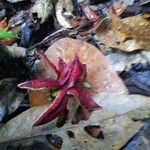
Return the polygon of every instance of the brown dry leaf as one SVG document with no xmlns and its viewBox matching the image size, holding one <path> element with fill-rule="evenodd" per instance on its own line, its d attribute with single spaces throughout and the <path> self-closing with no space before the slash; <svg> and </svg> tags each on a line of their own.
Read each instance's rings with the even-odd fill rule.
<svg viewBox="0 0 150 150">
<path fill-rule="evenodd" d="M 92 10 L 87 4 L 87 6 L 83 6 L 82 9 L 86 17 L 89 21 L 89 23 L 92 23 L 92 27 L 86 30 L 81 31 L 79 34 L 81 35 L 85 35 L 93 33 L 95 33 L 96 29 L 100 26 L 101 22 L 101 18 L 100 15 L 97 14 L 96 11 Z"/>
<path fill-rule="evenodd" d="M 113 7 L 115 11 L 117 14 L 117 15 L 121 15 L 127 7 L 129 4 L 125 3 L 122 2 L 124 1 L 119 1 L 121 0 L 117 1 L 113 4 Z M 130 3 L 130 5 L 131 5 L 131 4 Z"/>
<path fill-rule="evenodd" d="M 7 31 L 9 29 L 9 25 L 6 18 L 5 18 L 1 21 L 0 22 L 0 31 Z"/>
<path fill-rule="evenodd" d="M 9 45 L 9 46 L 13 44 L 13 42 L 14 44 L 16 40 L 14 39 L 3 39 L 5 40 L 0 40 L 0 44 Z"/>
<path fill-rule="evenodd" d="M 110 47 L 118 48 L 119 49 L 130 52 L 131 51 L 140 50 L 138 49 L 150 50 L 150 35 L 149 37 L 150 29 L 150 20 L 143 18 L 143 16 L 139 15 L 122 19 L 119 16 L 118 17 L 114 11 L 111 11 L 111 13 L 112 21 L 110 22 L 104 23 L 99 27 L 97 31 L 96 38 L 100 40 L 103 43 Z M 107 23 L 107 28 L 106 26 Z M 110 26 L 111 24 L 111 28 Z"/>
<path fill-rule="evenodd" d="M 100 19 L 100 16 L 95 12 L 97 11 L 92 10 L 89 5 L 84 5 L 86 6 L 82 6 L 82 9 L 87 19 L 93 22 L 94 22 Z"/>
<path fill-rule="evenodd" d="M 79 56 L 80 61 L 84 64 L 86 64 L 87 70 L 87 80 L 91 87 L 91 94 L 94 95 L 101 92 L 112 92 L 123 93 L 127 93 L 127 90 L 125 86 L 117 74 L 112 68 L 112 66 L 108 63 L 106 59 L 101 52 L 97 48 L 92 45 L 82 41 L 69 38 L 63 38 L 54 43 L 53 45 L 49 47 L 45 54 L 46 54 L 49 59 L 57 66 L 58 60 L 60 56 L 64 61 L 69 62 L 73 60 L 76 54 Z M 36 77 L 40 79 L 42 76 L 54 78 L 56 77 L 52 71 L 50 72 L 48 68 L 42 60 L 40 64 L 37 68 L 38 68 Z M 42 98 L 41 97 L 42 93 L 40 91 L 36 91 L 36 101 L 36 105 L 39 105 L 43 104 L 41 100 Z M 35 100 L 35 98 L 30 96 L 29 98 L 31 102 Z M 28 92 L 31 93 L 28 95 L 32 95 L 33 91 Z M 32 102 L 32 104 L 35 103 L 35 102 Z M 48 103 L 48 99 L 47 97 L 47 101 Z"/>
<path fill-rule="evenodd" d="M 143 18 L 148 19 L 150 18 L 150 12 L 147 12 L 143 14 Z"/>
<path fill-rule="evenodd" d="M 72 27 L 76 27 L 75 31 L 76 29 L 79 33 L 79 34 L 83 36 L 83 35 L 92 34 L 90 33 L 95 33 L 96 29 L 98 28 L 101 23 L 101 18 L 99 14 L 97 14 L 97 12 L 92 9 L 91 9 L 89 5 L 84 5 L 86 6 L 82 6 L 82 10 L 85 16 L 81 17 L 79 17 L 71 18 L 69 21 Z"/>
<path fill-rule="evenodd" d="M 87 72 L 87 76 L 86 81 L 90 84 L 91 88 L 91 94 L 94 95 L 101 92 L 110 92 L 127 93 L 127 90 L 123 83 L 117 74 L 113 69 L 112 67 L 107 61 L 105 57 L 96 47 L 86 42 L 69 38 L 64 38 L 59 40 L 49 47 L 47 51 L 45 53 L 50 60 L 51 60 L 56 66 L 58 62 L 58 58 L 60 57 L 67 63 L 68 63 L 74 59 L 75 55 L 78 55 L 79 59 L 80 59 L 81 63 L 86 64 Z"/>
</svg>

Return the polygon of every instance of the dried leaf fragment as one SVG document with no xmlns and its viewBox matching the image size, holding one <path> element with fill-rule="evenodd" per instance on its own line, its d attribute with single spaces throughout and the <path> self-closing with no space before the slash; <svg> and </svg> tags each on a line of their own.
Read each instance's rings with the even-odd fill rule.
<svg viewBox="0 0 150 150">
<path fill-rule="evenodd" d="M 129 38 L 133 38 L 134 39 L 138 42 L 142 41 L 145 42 L 149 41 L 150 39 L 149 33 L 150 31 L 150 21 L 146 19 L 145 19 L 141 16 L 140 15 L 132 17 L 130 17 L 126 18 L 123 22 L 120 17 L 116 15 L 117 14 L 113 11 L 111 12 L 112 20 L 112 29 L 115 31 L 120 32 L 117 34 L 120 34 L 124 35 L 125 39 Z M 119 40 L 119 37 L 120 39 L 119 35 L 117 35 Z"/>
<path fill-rule="evenodd" d="M 104 92 L 110 92 L 127 93 L 127 89 L 125 87 L 123 83 L 106 59 L 101 52 L 97 48 L 92 45 L 82 41 L 69 38 L 62 38 L 49 47 L 47 51 L 45 53 L 48 58 L 50 58 L 55 65 L 58 63 L 60 57 L 66 62 L 64 63 L 68 63 L 72 61 L 77 54 L 82 64 L 86 64 L 87 73 L 86 78 L 87 82 L 91 85 L 90 91 L 92 95 L 96 95 L 97 93 Z"/>
<path fill-rule="evenodd" d="M 137 50 L 142 49 L 146 50 L 150 50 L 150 35 L 149 37 L 150 29 L 150 21 L 149 19 L 145 19 L 142 15 L 140 15 L 129 17 L 122 19 L 118 16 L 117 15 L 114 10 L 111 10 L 111 21 L 109 21 L 98 28 L 96 38 L 98 39 L 107 46 L 117 48 L 128 52 Z M 102 27 L 105 26 L 106 28 Z"/>
<path fill-rule="evenodd" d="M 91 9 L 89 5 L 84 5 L 86 6 L 82 6 L 82 10 L 84 14 L 84 16 L 80 17 L 81 18 L 77 17 L 70 19 L 70 22 L 73 27 L 77 27 L 76 28 L 75 30 L 79 32 L 80 35 L 85 35 L 89 34 L 94 33 L 101 23 L 101 18 L 99 14 L 97 14 L 97 12 Z"/>
<path fill-rule="evenodd" d="M 7 31 L 9 28 L 9 24 L 7 22 L 7 18 L 5 18 L 1 21 L 0 22 L 0 31 Z"/>
</svg>

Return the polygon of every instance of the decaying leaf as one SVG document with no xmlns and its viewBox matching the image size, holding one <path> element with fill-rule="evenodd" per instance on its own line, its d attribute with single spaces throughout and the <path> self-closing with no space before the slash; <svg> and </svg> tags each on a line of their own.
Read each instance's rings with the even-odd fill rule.
<svg viewBox="0 0 150 150">
<path fill-rule="evenodd" d="M 110 50 L 112 51 L 107 52 L 106 57 L 112 65 L 116 71 L 120 73 L 121 72 L 125 70 L 129 70 L 132 66 L 134 64 L 139 64 L 137 63 L 145 64 L 149 64 L 150 62 L 150 51 L 138 51 L 134 53 L 127 53 L 123 51 L 114 50 Z"/>
<path fill-rule="evenodd" d="M 0 31 L 7 31 L 9 28 L 9 24 L 7 23 L 7 19 L 5 17 L 0 23 Z"/>
<path fill-rule="evenodd" d="M 99 14 L 97 14 L 97 12 L 92 9 L 91 9 L 89 5 L 82 6 L 83 16 L 73 16 L 73 8 L 72 1 L 68 0 L 59 0 L 56 6 L 56 13 L 57 19 L 61 26 L 68 28 L 76 28 L 75 31 L 76 32 L 83 36 L 84 35 L 90 34 L 95 32 L 96 28 L 97 29 L 101 22 L 101 18 Z"/>
<path fill-rule="evenodd" d="M 89 5 L 84 5 L 86 6 L 82 6 L 82 10 L 84 14 L 84 16 L 80 17 L 76 17 L 69 20 L 70 24 L 74 27 L 76 27 L 75 31 L 76 30 L 78 33 L 79 31 L 79 34 L 83 36 L 84 35 L 95 33 L 96 29 L 98 28 L 101 23 L 101 18 L 99 14 L 95 11 L 92 9 L 91 9 Z"/>
<path fill-rule="evenodd" d="M 56 5 L 56 15 L 57 19 L 61 26 L 68 28 L 71 28 L 72 26 L 69 22 L 69 18 L 72 18 L 73 16 L 73 5 L 71 0 L 59 0 Z"/>
<path fill-rule="evenodd" d="M 60 40 L 59 40 L 50 47 L 46 52 L 47 57 L 57 66 L 59 58 L 60 57 L 67 63 L 71 61 L 72 61 L 76 54 L 79 56 L 80 61 L 84 64 L 86 64 L 87 70 L 87 78 L 86 76 L 87 81 L 90 85 L 91 89 L 90 90 L 92 95 L 93 95 L 99 92 L 105 92 L 109 91 L 110 92 L 127 93 L 127 90 L 124 85 L 115 72 L 109 64 L 105 58 L 97 48 L 85 42 L 80 41 L 69 38 L 65 38 Z M 37 68 L 36 74 L 36 78 L 43 78 L 45 77 L 56 78 L 56 75 L 53 70 L 49 70 L 47 66 L 42 60 Z M 39 102 L 37 104 L 41 105 L 42 103 L 38 96 L 36 100 Z M 38 95 L 41 92 L 39 91 L 35 93 Z M 32 102 L 33 97 L 29 97 L 29 98 Z M 35 91 L 33 91 L 28 92 L 31 93 Z M 47 97 L 47 101 L 48 103 L 48 99 Z M 39 97 L 41 97 L 40 94 Z M 31 95 L 33 94 L 28 94 Z"/>
<path fill-rule="evenodd" d="M 16 45 L 10 46 L 12 47 L 8 46 L 7 47 L 3 45 L 1 45 L 0 48 L 0 78 L 1 80 L 5 78 L 11 78 L 9 77 L 16 78 L 25 78 L 27 77 L 29 72 L 28 73 L 28 68 L 25 62 L 26 58 L 24 57 L 25 55 L 25 51 L 26 51 L 25 49 L 21 47 L 17 47 Z M 19 73 L 18 71 L 19 69 Z"/>
<path fill-rule="evenodd" d="M 52 1 L 50 0 L 46 0 L 40 1 L 42 0 L 36 0 L 34 5 L 33 6 L 29 11 L 32 16 L 32 13 L 37 13 L 38 14 L 38 18 L 42 18 L 41 19 L 42 24 L 48 17 L 50 15 L 53 13 L 53 8 Z"/>
<path fill-rule="evenodd" d="M 89 84 L 90 84 L 91 88 L 90 90 L 92 95 L 95 95 L 96 93 L 105 92 L 111 92 L 126 93 L 127 91 L 124 85 L 113 69 L 109 64 L 105 58 L 99 50 L 100 49 L 98 49 L 92 45 L 85 42 L 79 40 L 75 40 L 70 38 L 65 38 L 61 39 L 56 42 L 51 46 L 49 48 L 45 53 L 50 60 L 55 64 L 59 63 L 58 62 L 58 58 L 61 57 L 66 63 L 71 62 L 74 58 L 76 54 L 77 54 L 81 62 L 81 63 L 86 64 L 87 71 L 87 75 L 86 79 Z"/>
<path fill-rule="evenodd" d="M 17 79 L 13 78 L 7 78 L 0 81 L 0 123 L 4 117 L 5 116 L 9 115 L 15 111 L 23 100 L 24 100 L 24 93 L 23 93 L 17 89 L 17 83 L 18 83 Z"/>
<path fill-rule="evenodd" d="M 6 46 L 5 50 L 6 49 L 5 51 L 9 53 L 7 54 L 10 55 L 12 57 L 18 58 L 21 57 L 25 57 L 26 53 L 26 49 L 23 47 L 19 47 L 15 44 L 11 45 L 13 46 Z M 2 52 L 2 49 L 1 50 Z"/>
<path fill-rule="evenodd" d="M 147 62 L 147 64 L 143 64 L 139 63 L 140 64 L 134 64 L 130 70 L 126 71 L 124 71 L 120 74 L 124 80 L 125 83 L 128 88 L 130 93 L 133 94 L 139 94 L 143 95 L 150 96 L 150 80 L 149 82 L 150 74 L 150 66 Z"/>
<path fill-rule="evenodd" d="M 122 19 L 118 16 L 116 14 L 114 11 L 111 11 L 111 22 L 103 22 L 103 24 L 98 28 L 96 38 L 100 40 L 103 43 L 110 47 L 118 48 L 119 49 L 130 52 L 131 51 L 142 49 L 149 50 L 150 48 L 149 44 L 150 38 L 149 34 L 150 30 L 150 23 L 149 19 L 145 19 L 142 15 L 140 15 L 129 17 Z M 110 26 L 111 24 L 111 28 Z"/>
<path fill-rule="evenodd" d="M 0 139 L 1 145 L 5 145 L 1 142 L 8 142 L 14 140 L 21 139 L 29 137 L 35 137 L 39 135 L 43 136 L 48 134 L 60 136 L 63 139 L 62 149 L 69 149 L 72 147 L 78 149 L 82 148 L 83 149 L 91 149 L 91 148 L 103 150 L 104 149 L 119 149 L 141 128 L 142 124 L 138 121 L 134 122 L 131 118 L 140 118 L 140 119 L 149 117 L 149 112 L 150 104 L 149 102 L 150 98 L 138 95 L 130 95 L 108 94 L 100 94 L 99 96 L 95 97 L 95 101 L 103 105 L 103 109 L 94 111 L 91 116 L 89 120 L 80 122 L 80 124 L 72 125 L 70 119 L 64 126 L 60 128 L 56 127 L 55 122 L 56 120 L 51 122 L 48 124 L 43 126 L 39 126 L 35 128 L 32 128 L 32 124 L 39 114 L 44 110 L 49 107 L 49 105 L 34 107 L 24 112 L 11 120 L 3 126 L 0 130 Z M 84 131 L 84 127 L 89 126 L 89 125 L 94 126 L 100 126 L 103 132 L 104 136 L 104 140 L 94 138 L 86 132 Z M 74 132 L 74 138 L 70 138 L 67 133 L 68 129 Z"/>
</svg>

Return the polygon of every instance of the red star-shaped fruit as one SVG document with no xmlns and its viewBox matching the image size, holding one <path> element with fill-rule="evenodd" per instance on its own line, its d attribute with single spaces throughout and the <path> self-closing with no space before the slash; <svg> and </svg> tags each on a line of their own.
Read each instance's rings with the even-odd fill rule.
<svg viewBox="0 0 150 150">
<path fill-rule="evenodd" d="M 83 107 L 89 110 L 93 110 L 96 109 L 101 108 L 100 106 L 93 101 L 90 95 L 87 90 L 84 89 L 81 83 L 84 81 L 86 73 L 86 69 L 85 65 L 81 64 L 78 57 L 76 56 L 74 60 L 71 62 L 67 64 L 60 58 L 58 64 L 58 68 L 47 58 L 45 54 L 41 53 L 37 53 L 44 61 L 48 66 L 49 68 L 54 70 L 57 75 L 57 79 L 50 79 L 50 78 L 27 81 L 18 85 L 19 88 L 26 89 L 35 90 L 48 89 L 57 90 L 58 94 L 50 105 L 50 107 L 43 112 L 37 119 L 34 123 L 33 126 L 41 125 L 47 123 L 60 116 L 65 110 L 67 106 L 68 100 L 69 100 L 68 95 L 70 95 L 74 96 L 78 103 Z"/>
</svg>

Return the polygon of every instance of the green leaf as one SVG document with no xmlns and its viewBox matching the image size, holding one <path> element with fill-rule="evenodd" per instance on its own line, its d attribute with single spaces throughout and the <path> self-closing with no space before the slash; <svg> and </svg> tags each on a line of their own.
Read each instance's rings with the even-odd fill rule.
<svg viewBox="0 0 150 150">
<path fill-rule="evenodd" d="M 0 31 L 0 39 L 14 38 L 18 38 L 16 35 L 9 32 L 4 31 Z"/>
</svg>

